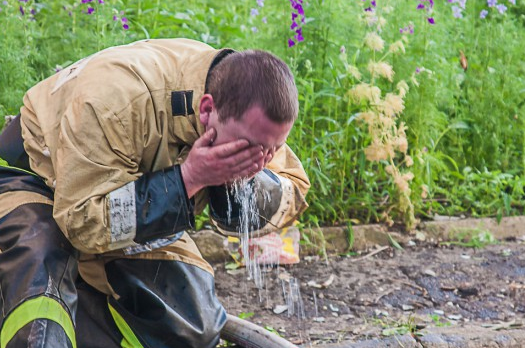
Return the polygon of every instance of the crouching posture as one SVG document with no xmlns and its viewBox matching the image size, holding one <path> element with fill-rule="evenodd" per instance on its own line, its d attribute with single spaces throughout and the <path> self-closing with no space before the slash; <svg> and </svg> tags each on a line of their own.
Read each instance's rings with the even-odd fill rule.
<svg viewBox="0 0 525 348">
<path fill-rule="evenodd" d="M 288 226 L 307 206 L 304 197 L 310 185 L 300 162 L 285 143 L 298 113 L 297 91 L 290 71 L 284 62 L 267 52 L 218 50 L 201 43 L 184 39 L 143 40 L 130 45 L 109 48 L 84 59 L 36 85 L 25 94 L 21 115 L 13 120 L 0 136 L 0 280 L 0 348 L 27 347 L 190 347 L 203 348 L 215 346 L 226 319 L 225 311 L 215 295 L 213 271 L 186 232 L 194 226 L 194 216 L 209 203 L 212 222 L 223 232 L 235 231 L 241 209 L 228 196 L 228 185 L 238 178 L 249 178 L 270 200 L 260 205 L 260 231 Z"/>
</svg>

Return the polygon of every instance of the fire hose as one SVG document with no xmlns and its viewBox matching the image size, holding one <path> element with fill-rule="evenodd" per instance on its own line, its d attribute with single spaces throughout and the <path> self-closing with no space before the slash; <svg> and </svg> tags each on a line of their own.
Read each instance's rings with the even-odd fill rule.
<svg viewBox="0 0 525 348">
<path fill-rule="evenodd" d="M 220 334 L 221 338 L 245 348 L 297 348 L 297 346 L 259 326 L 250 322 L 228 314 L 226 324 Z"/>
</svg>

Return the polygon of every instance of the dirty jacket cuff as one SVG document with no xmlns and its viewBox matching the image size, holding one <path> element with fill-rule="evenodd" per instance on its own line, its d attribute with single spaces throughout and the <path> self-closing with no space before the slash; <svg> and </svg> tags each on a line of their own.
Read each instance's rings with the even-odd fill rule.
<svg viewBox="0 0 525 348">
<path fill-rule="evenodd" d="M 194 225 L 193 200 L 188 198 L 182 178 L 179 164 L 165 169 L 145 174 L 135 182 L 136 216 L 136 233 L 134 241 L 141 244 L 157 239 L 173 236 L 186 229 L 193 228 Z"/>
<path fill-rule="evenodd" d="M 247 184 L 252 186 L 253 192 L 256 198 L 256 203 L 259 215 L 259 219 L 255 219 L 255 221 L 248 221 L 248 228 L 250 232 L 264 227 L 269 222 L 279 209 L 282 195 L 281 183 L 278 176 L 267 168 L 260 172 L 251 180 Z M 240 203 L 236 201 L 232 191 L 226 185 L 209 187 L 210 209 L 210 215 L 213 223 L 221 230 L 231 232 L 235 232 L 239 230 L 239 226 L 241 222 L 242 207 Z"/>
</svg>

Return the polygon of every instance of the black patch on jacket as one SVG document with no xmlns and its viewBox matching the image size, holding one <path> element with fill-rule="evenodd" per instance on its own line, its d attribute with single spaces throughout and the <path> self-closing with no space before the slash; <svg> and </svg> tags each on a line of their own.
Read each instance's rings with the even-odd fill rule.
<svg viewBox="0 0 525 348">
<path fill-rule="evenodd" d="M 193 95 L 193 89 L 188 91 L 173 91 L 171 96 L 172 116 L 186 116 L 195 113 L 192 107 Z"/>
</svg>

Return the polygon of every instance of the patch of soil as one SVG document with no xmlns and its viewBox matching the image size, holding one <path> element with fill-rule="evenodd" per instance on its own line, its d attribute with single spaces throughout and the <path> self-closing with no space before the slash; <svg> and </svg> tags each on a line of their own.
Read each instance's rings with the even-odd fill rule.
<svg viewBox="0 0 525 348">
<path fill-rule="evenodd" d="M 332 256 L 326 260 L 315 257 L 305 257 L 299 264 L 268 269 L 264 274 L 264 288 L 257 289 L 253 280 L 249 280 L 245 269 L 227 271 L 224 265 L 216 265 L 216 287 L 218 295 L 226 309 L 232 315 L 248 316 L 247 320 L 275 330 L 295 344 L 315 345 L 325 343 L 362 340 L 409 332 L 424 333 L 425 328 L 436 326 L 472 325 L 491 326 L 495 329 L 520 327 L 525 321 L 525 256 L 523 243 L 511 241 L 476 249 L 426 244 L 406 247 L 402 250 L 390 248 L 369 251 L 356 256 Z M 292 288 L 294 281 L 298 281 L 300 294 L 294 298 Z"/>
</svg>

